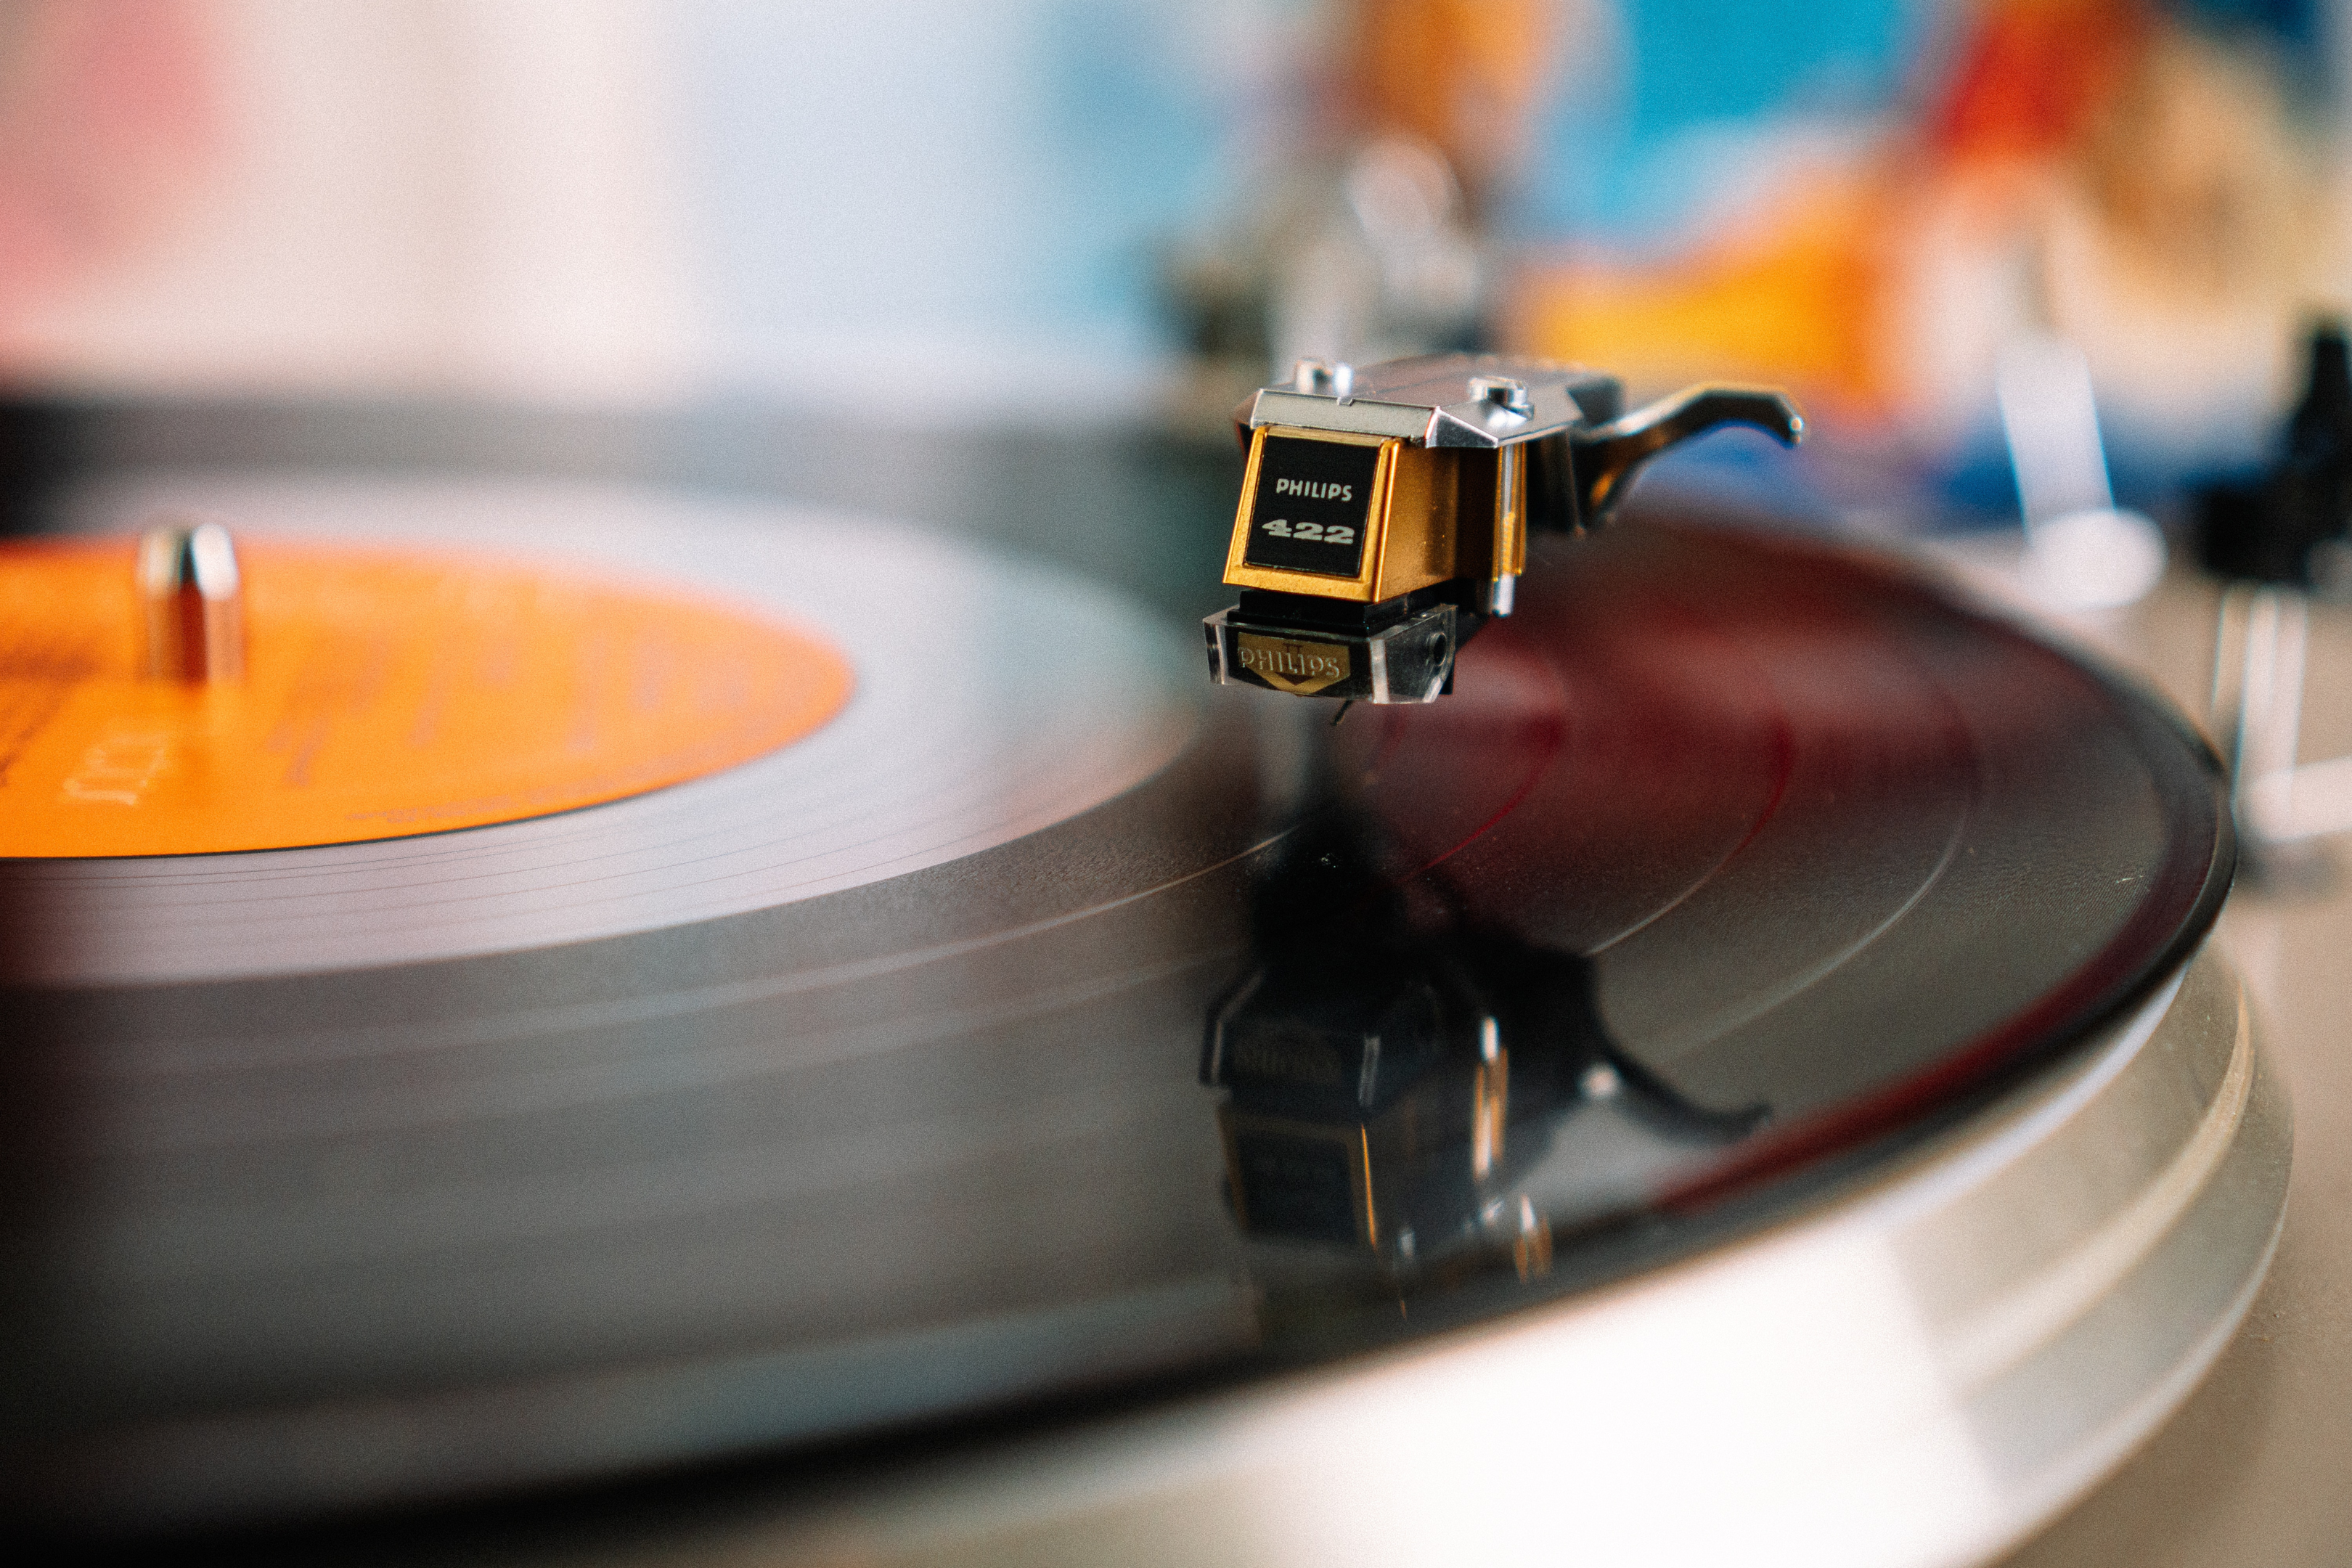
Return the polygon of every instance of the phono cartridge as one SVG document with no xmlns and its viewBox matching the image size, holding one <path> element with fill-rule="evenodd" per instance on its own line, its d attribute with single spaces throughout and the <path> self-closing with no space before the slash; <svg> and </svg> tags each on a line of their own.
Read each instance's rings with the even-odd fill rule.
<svg viewBox="0 0 2352 1568">
<path fill-rule="evenodd" d="M 1488 618 L 1509 616 L 1531 529 L 1578 533 L 1604 521 L 1635 467 L 1667 446 L 1724 423 L 1751 424 L 1791 446 L 1802 434 L 1802 417 L 1779 391 L 1720 386 L 1696 386 L 1625 416 L 1616 379 L 1570 365 L 1485 355 L 1454 354 L 1395 361 L 1364 369 L 1301 360 L 1290 383 L 1260 389 L 1234 415 L 1249 457 L 1223 580 L 1241 590 L 1238 604 L 1204 622 L 1214 679 L 1299 695 L 1391 703 L 1427 702 L 1449 689 L 1456 651 Z"/>
</svg>

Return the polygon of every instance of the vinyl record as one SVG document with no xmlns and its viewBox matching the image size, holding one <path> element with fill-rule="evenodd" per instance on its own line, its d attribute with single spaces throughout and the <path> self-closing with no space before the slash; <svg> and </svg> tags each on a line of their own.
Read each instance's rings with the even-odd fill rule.
<svg viewBox="0 0 2352 1568">
<path fill-rule="evenodd" d="M 531 565 L 612 594 L 680 592 L 771 618 L 774 636 L 817 630 L 847 665 L 855 689 L 839 710 L 790 744 L 687 782 L 572 815 L 526 809 L 520 820 L 449 835 L 446 798 L 402 779 L 410 810 L 373 814 L 382 839 L 305 851 L 17 860 L 0 878 L 0 900 L 18 911 L 5 960 L 15 974 L 47 984 L 135 983 L 400 963 L 577 941 L 778 905 L 882 879 L 989 847 L 1087 809 L 1150 775 L 1183 747 L 1198 724 L 1199 697 L 1171 651 L 1171 632 L 1088 584 L 886 522 L 774 515 L 601 489 L 515 486 L 205 487 L 184 484 L 113 497 L 101 513 L 121 527 L 159 518 L 226 516 L 257 551 L 284 535 L 348 547 L 393 542 L 509 570 Z M 412 730 L 432 691 L 424 683 L 379 699 L 389 729 Z M 625 688 L 634 676 L 615 643 L 579 652 L 604 659 L 582 681 Z"/>
<path fill-rule="evenodd" d="M 775 752 L 698 780 L 558 816 L 367 844 L 201 857 L 11 863 L 12 1008 L 35 1045 L 8 1058 L 16 1353 L 5 1417 L 13 1505 L 53 1528 L 163 1531 L 313 1519 L 759 1455 L 788 1479 L 846 1440 L 908 1432 L 994 1443 L 1003 1420 L 1190 1422 L 1187 1454 L 1261 1402 L 1470 1354 L 1468 1334 L 1597 1321 L 1607 1289 L 1699 1290 L 1690 1258 L 1757 1258 L 1803 1227 L 1938 1181 L 2020 1255 L 1998 1290 L 1921 1334 L 1974 1336 L 1946 1393 L 1907 1392 L 1891 1421 L 1922 1430 L 2018 1376 L 2176 1252 L 2203 1271 L 2143 1310 L 2148 1359 L 2063 1438 L 2069 1486 L 2176 1399 L 2258 1279 L 2277 1212 L 2277 1105 L 2218 979 L 2183 976 L 2226 891 L 2232 854 L 2215 767 L 2200 742 L 2148 699 L 1880 563 L 1666 520 L 1537 552 L 1516 615 L 1464 651 L 1454 694 L 1425 708 L 1356 709 L 1210 687 L 1180 636 L 1084 584 L 893 528 L 583 492 L 358 486 L 163 492 L 255 528 L 530 552 L 700 584 L 789 616 L 845 649 L 857 689 L 837 717 Z M 2091 1200 L 1983 1196 L 2129 1093 L 2173 1107 Z M 1588 1405 L 1560 1388 L 1558 1437 L 1609 1464 L 1662 1464 L 1675 1444 L 1597 1383 Z M 2128 1209 L 2139 1228 L 2062 1279 L 2050 1259 Z M 2000 1530 L 2055 1504 L 2040 1492 L 1987 1510 Z M 1613 1529 L 1608 1486 L 1579 1505 Z"/>
</svg>

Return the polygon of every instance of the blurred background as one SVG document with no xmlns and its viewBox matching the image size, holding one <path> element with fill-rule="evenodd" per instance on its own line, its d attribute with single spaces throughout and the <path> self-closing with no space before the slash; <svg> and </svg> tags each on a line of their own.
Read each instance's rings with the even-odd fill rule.
<svg viewBox="0 0 2352 1568">
<path fill-rule="evenodd" d="M 2302 330 L 2352 295 L 2351 172 L 2336 110 L 2352 60 L 2352 0 L 1818 0 L 1802 7 L 1681 0 L 896 0 L 823 6 L 730 0 L 9 0 L 0 7 L 0 374 L 12 394 L 3 444 L 21 497 L 57 457 L 62 410 L 83 447 L 183 461 L 250 457 L 263 429 L 350 460 L 487 461 L 485 442 L 557 465 L 772 485 L 840 428 L 922 429 L 964 474 L 968 437 L 1219 442 L 1231 402 L 1291 361 L 1479 345 L 1580 360 L 1624 374 L 1638 395 L 1701 376 L 1776 383 L 1798 394 L 1822 436 L 1796 470 L 1744 437 L 1705 442 L 1688 461 L 1801 509 L 1910 529 L 2014 518 L 2019 504 L 1994 400 L 1997 364 L 2021 338 L 2062 337 L 2088 360 L 2119 498 L 2163 514 L 2186 480 L 2254 462 L 2300 386 Z M 956 487 L 868 494 L 847 468 L 815 490 L 945 515 Z M 266 419 L 102 425 L 105 410 L 234 406 Z"/>
<path fill-rule="evenodd" d="M 2352 63 L 2352 0 L 887 0 L 819 7 L 733 0 L 9 0 L 0 6 L 0 527 L 23 527 L 51 471 L 72 463 L 246 463 L 299 446 L 311 461 L 623 472 L 872 504 L 1020 538 L 1043 529 L 1067 442 L 1091 442 L 1067 494 L 1098 489 L 1105 444 L 1151 447 L 1128 500 L 1187 516 L 1223 485 L 1224 409 L 1300 355 L 1360 360 L 1467 344 L 1570 358 L 1625 374 L 1637 395 L 1707 375 L 1790 387 L 1822 435 L 1795 467 L 1745 437 L 1711 439 L 1672 467 L 1788 512 L 1903 532 L 2014 520 L 2019 500 L 1993 395 L 2002 354 L 2024 339 L 2070 340 L 2089 363 L 2118 499 L 2178 525 L 2188 484 L 2261 461 L 2303 374 L 2302 329 L 2352 297 L 2351 177 L 2338 108 Z M 836 457 L 877 420 L 930 440 L 887 479 Z"/>
</svg>

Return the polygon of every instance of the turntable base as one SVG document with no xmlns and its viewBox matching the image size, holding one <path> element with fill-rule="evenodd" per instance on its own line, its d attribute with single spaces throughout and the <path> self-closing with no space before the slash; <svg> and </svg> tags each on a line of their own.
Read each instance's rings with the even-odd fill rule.
<svg viewBox="0 0 2352 1568">
<path fill-rule="evenodd" d="M 2352 1231 L 2339 1217 L 2352 1210 L 2352 1026 L 2342 999 L 2352 993 L 2352 889 L 2339 842 L 2330 883 L 2278 897 L 2242 889 L 2225 912 L 2216 941 L 2245 980 L 2270 1058 L 2294 1092 L 2294 1152 L 2286 1216 L 2275 1261 L 2242 1328 L 2181 1410 L 2114 1476 L 2002 1564 L 2003 1568 L 2335 1568 L 2352 1539 L 2352 1489 L 2343 1485 L 2344 1455 L 2352 1448 Z M 2210 586 L 2177 577 L 2129 612 L 2083 630 L 2193 711 L 2207 699 L 2215 603 Z M 2352 611 L 2322 604 L 2311 613 L 2313 680 L 2305 714 L 2304 759 L 2352 752 L 2352 706 L 2340 681 L 2321 681 L 2316 672 L 2352 669 Z"/>
</svg>

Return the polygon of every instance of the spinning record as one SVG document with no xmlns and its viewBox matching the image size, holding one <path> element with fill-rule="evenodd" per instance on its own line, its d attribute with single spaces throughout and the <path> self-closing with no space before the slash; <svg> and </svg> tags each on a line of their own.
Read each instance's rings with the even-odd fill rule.
<svg viewBox="0 0 2352 1568">
<path fill-rule="evenodd" d="M 565 814 L 372 843 L 181 857 L 18 860 L 6 869 L 13 1011 L 34 1045 L 7 1056 L 16 1333 L 5 1418 L 12 1505 L 52 1528 L 154 1530 L 308 1518 L 758 1454 L 787 1479 L 851 1436 L 1003 1432 L 997 1419 L 1119 1421 L 1249 1405 L 1523 1325 L 1583 1322 L 1631 1290 L 1698 1289 L 1706 1268 L 1896 1194 L 2011 1170 L 2153 1072 L 2168 1121 L 2081 1190 L 2033 1176 L 2037 1223 L 1972 1219 L 2020 1260 L 1951 1322 L 1950 1399 L 2032 1384 L 2127 1279 L 2168 1281 L 2143 1315 L 2151 1362 L 2101 1396 L 2099 1437 L 2057 1436 L 2071 1479 L 2176 1400 L 2258 1279 L 2276 1215 L 2278 1106 L 2219 978 L 2185 969 L 2226 891 L 2232 855 L 2215 764 L 2152 700 L 1877 562 L 1662 518 L 1535 549 L 1516 614 L 1464 651 L 1453 697 L 1351 713 L 1208 682 L 1181 633 L 1076 580 L 885 526 L 581 491 L 219 488 L 165 491 L 249 530 L 488 552 L 710 594 L 843 660 L 851 690 L 837 711 L 730 768 Z M 1547 1443 L 1672 1469 L 1605 1379 L 1550 1392 Z M 2050 1274 L 2092 1192 L 2138 1227 L 2072 1273 Z M 1759 1357 L 1797 1330 L 1748 1298 Z M 1943 1406 L 1923 1392 L 1884 1431 L 1925 1431 Z M 1824 1320 L 1880 1299 L 1842 1274 Z M 2157 1269 L 2198 1226 L 2193 1281 Z"/>
<path fill-rule="evenodd" d="M 45 857 L 0 870 L 8 972 L 47 983 L 128 983 L 391 964 L 592 938 L 811 898 L 974 852 L 1084 811 L 1153 773 L 1187 742 L 1201 710 L 1171 633 L 1091 585 L 884 522 L 761 514 L 593 489 L 416 486 L 174 486 L 121 495 L 106 513 L 121 527 L 161 516 L 230 516 L 251 567 L 253 677 L 228 692 L 130 680 L 127 650 L 94 668 L 50 658 L 0 676 L 20 706 L 76 694 L 37 733 L 48 767 L 0 774 L 0 854 Z M 108 738 L 158 733 L 141 715 L 161 704 L 210 741 L 206 759 L 239 771 L 211 787 L 235 809 L 137 827 L 173 804 L 169 767 L 138 805 L 61 798 L 86 761 L 121 767 L 155 754 Z M 332 845 L 299 854 L 141 854 L 158 847 L 245 849 L 221 833 L 241 820 L 265 821 L 281 842 Z M 129 597 L 129 552 L 70 547 L 76 582 Z M 0 558 L 23 598 L 45 595 L 57 546 Z M 1049 619 L 1055 639 L 1043 657 L 1025 647 L 1025 627 Z M 326 786 L 347 782 L 375 793 L 349 802 Z M 377 593 L 362 608 L 349 602 L 353 581 Z"/>
</svg>

